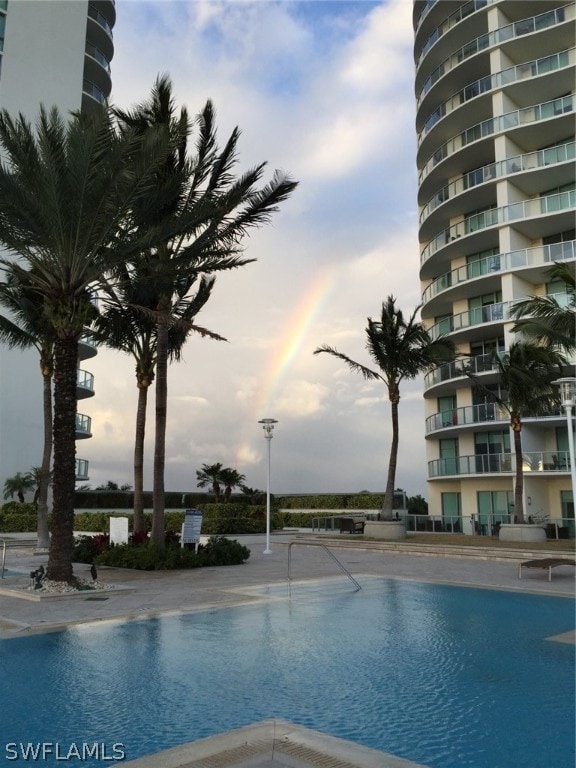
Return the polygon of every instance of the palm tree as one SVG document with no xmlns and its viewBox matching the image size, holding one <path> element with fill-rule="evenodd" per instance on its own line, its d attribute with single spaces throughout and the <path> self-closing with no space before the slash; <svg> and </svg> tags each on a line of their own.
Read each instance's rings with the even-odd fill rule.
<svg viewBox="0 0 576 768">
<path fill-rule="evenodd" d="M 147 164 L 136 151 L 139 138 L 115 131 L 109 111 L 102 109 L 88 115 L 74 115 L 66 122 L 55 107 L 48 112 L 42 107 L 34 128 L 22 115 L 13 120 L 4 109 L 0 114 L 0 149 L 4 158 L 0 170 L 0 243 L 9 250 L 10 257 L 0 260 L 10 278 L 27 287 L 43 305 L 43 314 L 54 333 L 54 402 L 53 437 L 54 467 L 52 533 L 47 573 L 51 580 L 73 582 L 72 554 L 73 546 L 75 463 L 76 372 L 79 338 L 96 313 L 92 299 L 100 284 L 110 275 L 113 267 L 153 241 L 162 241 L 162 233 L 138 225 L 130 214 L 136 199 L 150 190 L 157 164 L 162 162 L 168 148 L 163 136 L 148 144 Z"/>
<path fill-rule="evenodd" d="M 493 358 L 499 382 L 499 394 L 486 387 L 476 375 L 468 373 L 478 388 L 482 390 L 508 413 L 513 434 L 515 461 L 515 475 L 514 498 L 515 522 L 524 523 L 524 506 L 523 502 L 524 486 L 521 431 L 522 432 L 522 417 L 547 415 L 560 402 L 557 388 L 552 382 L 559 376 L 566 361 L 562 354 L 552 348 L 529 341 L 512 342 L 506 353 L 501 356 L 494 352 Z"/>
<path fill-rule="evenodd" d="M 18 472 L 13 477 L 7 478 L 4 484 L 4 499 L 13 499 L 14 495 L 16 495 L 20 503 L 25 503 L 25 493 L 34 487 L 34 480 L 29 475 Z"/>
<path fill-rule="evenodd" d="M 249 230 L 266 222 L 297 185 L 277 172 L 268 184 L 257 189 L 266 164 L 260 164 L 237 178 L 231 173 L 237 159 L 238 128 L 234 130 L 222 151 L 218 149 L 213 106 L 210 100 L 196 119 L 198 133 L 194 156 L 189 156 L 187 150 L 193 127 L 185 107 L 177 115 L 169 77 L 161 76 L 156 81 L 149 100 L 129 111 L 115 110 L 122 125 L 144 137 L 157 134 L 167 136 L 173 149 L 157 173 L 157 190 L 152 190 L 139 213 L 152 223 L 172 229 L 174 236 L 158 248 L 148 250 L 141 256 L 149 263 L 157 297 L 155 310 L 156 330 L 156 406 L 153 493 L 153 518 L 151 538 L 157 546 L 164 546 L 164 480 L 167 407 L 167 372 L 170 353 L 169 330 L 174 323 L 175 301 L 185 303 L 191 278 L 244 265 L 252 261 L 242 257 L 242 240 Z"/>
<path fill-rule="evenodd" d="M 548 272 L 550 280 L 564 281 L 571 299 L 568 307 L 563 307 L 553 295 L 545 296 L 536 296 L 517 302 L 511 310 L 511 315 L 518 320 L 512 330 L 523 334 L 545 345 L 562 349 L 568 353 L 576 352 L 576 288 L 575 269 L 573 264 L 563 263 L 556 263 Z"/>
<path fill-rule="evenodd" d="M 54 353 L 55 332 L 44 316 L 42 298 L 26 286 L 18 283 L 9 274 L 7 282 L 0 283 L 0 302 L 10 313 L 14 320 L 0 316 L 0 341 L 6 342 L 10 348 L 26 349 L 33 346 L 37 349 L 40 359 L 40 369 L 43 381 L 43 446 L 41 466 L 37 468 L 39 472 L 35 501 L 38 505 L 37 534 L 37 549 L 48 549 L 50 542 L 48 523 L 48 497 L 49 487 L 52 481 L 51 465 L 52 449 L 52 381 L 54 366 Z"/>
<path fill-rule="evenodd" d="M 242 485 L 245 480 L 245 475 L 241 474 L 236 470 L 231 468 L 223 468 L 220 473 L 219 478 L 221 483 L 225 486 L 224 495 L 224 501 L 228 502 L 234 488 L 242 486 Z"/>
<path fill-rule="evenodd" d="M 138 394 L 135 431 L 134 466 L 133 528 L 134 533 L 145 530 L 144 511 L 144 452 L 148 391 L 154 380 L 155 375 L 157 340 L 157 326 L 153 314 L 159 299 L 148 276 L 139 272 L 130 274 L 123 266 L 118 285 L 109 287 L 102 302 L 102 311 L 94 324 L 94 338 L 107 346 L 131 354 L 135 361 L 136 379 Z M 192 324 L 192 320 L 208 300 L 214 284 L 214 279 L 202 277 L 197 292 L 191 297 L 187 295 L 184 301 L 175 303 L 173 309 L 173 323 L 168 330 L 168 351 L 170 360 L 180 361 L 183 346 L 191 329 L 219 340 L 223 337 Z M 193 275 L 187 286 L 191 287 L 197 276 Z M 139 265 L 141 269 L 146 269 L 146 263 Z"/>
<path fill-rule="evenodd" d="M 382 511 L 382 518 L 387 521 L 393 519 L 393 504 L 399 440 L 398 409 L 400 398 L 400 385 L 403 380 L 410 380 L 427 370 L 454 358 L 454 345 L 445 339 L 432 340 L 428 331 L 421 322 L 415 321 L 420 305 L 414 310 L 409 319 L 405 320 L 402 310 L 396 308 L 396 300 L 391 294 L 383 303 L 379 321 L 368 318 L 368 325 L 366 329 L 366 349 L 379 370 L 375 370 L 355 361 L 332 347 L 324 345 L 315 350 L 314 354 L 325 352 L 345 361 L 351 370 L 360 374 L 367 380 L 379 380 L 385 383 L 391 407 L 392 435 L 386 488 Z"/>
<path fill-rule="evenodd" d="M 221 481 L 221 474 L 223 466 L 220 462 L 212 465 L 203 464 L 201 470 L 196 470 L 197 480 L 197 487 L 202 488 L 210 485 L 214 494 L 216 503 L 219 503 L 221 494 L 221 489 L 220 485 Z"/>
</svg>

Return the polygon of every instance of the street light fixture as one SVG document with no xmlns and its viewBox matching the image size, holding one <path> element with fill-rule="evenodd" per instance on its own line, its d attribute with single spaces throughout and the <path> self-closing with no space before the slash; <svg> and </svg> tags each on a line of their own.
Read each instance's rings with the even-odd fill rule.
<svg viewBox="0 0 576 768">
<path fill-rule="evenodd" d="M 271 554 L 272 552 L 270 545 L 270 469 L 271 463 L 270 459 L 271 455 L 271 446 L 272 432 L 276 423 L 278 423 L 277 420 L 270 418 L 260 419 L 258 423 L 262 424 L 265 434 L 265 438 L 267 442 L 267 498 L 266 521 L 266 547 L 263 554 Z"/>
<path fill-rule="evenodd" d="M 576 488 L 576 461 L 574 439 L 574 433 L 572 427 L 572 410 L 576 404 L 576 378 L 572 377 L 566 377 L 551 382 L 558 386 L 560 390 L 561 403 L 566 413 L 568 434 L 569 458 L 571 473 L 571 477 L 573 501 L 575 500 Z"/>
</svg>

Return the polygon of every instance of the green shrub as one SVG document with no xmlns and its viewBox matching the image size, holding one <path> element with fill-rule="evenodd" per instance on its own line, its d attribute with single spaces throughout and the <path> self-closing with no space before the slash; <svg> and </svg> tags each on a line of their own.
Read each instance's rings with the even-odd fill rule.
<svg viewBox="0 0 576 768">
<path fill-rule="evenodd" d="M 348 497 L 347 502 L 347 509 L 374 509 L 379 510 L 382 508 L 383 500 L 383 495 L 379 494 L 359 494 Z"/>
<path fill-rule="evenodd" d="M 26 513 L 8 513 L 0 512 L 0 531 L 5 533 L 24 532 L 34 532 L 37 528 L 38 519 L 36 513 L 32 514 Z M 31 507 L 34 505 L 20 505 Z"/>
<path fill-rule="evenodd" d="M 109 534 L 101 534 L 96 536 L 82 536 L 75 539 L 72 557 L 73 562 L 92 564 L 96 557 L 104 552 L 110 547 Z"/>
<path fill-rule="evenodd" d="M 111 546 L 95 557 L 94 561 L 97 565 L 144 570 L 164 570 L 240 564 L 249 558 L 250 552 L 247 548 L 236 541 L 229 540 L 222 537 L 211 537 L 205 546 L 200 546 L 197 555 L 193 549 L 181 548 L 178 544 L 172 543 L 161 549 L 152 543 L 136 546 L 130 544 Z"/>
<path fill-rule="evenodd" d="M 346 496 L 338 495 L 327 495 L 293 496 L 281 497 L 277 499 L 279 507 L 286 509 L 341 509 L 346 507 Z"/>
</svg>

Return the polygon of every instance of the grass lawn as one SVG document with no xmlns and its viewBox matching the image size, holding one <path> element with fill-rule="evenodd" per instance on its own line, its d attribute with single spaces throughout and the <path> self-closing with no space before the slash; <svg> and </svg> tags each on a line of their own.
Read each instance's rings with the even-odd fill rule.
<svg viewBox="0 0 576 768">
<path fill-rule="evenodd" d="M 450 545 L 461 547 L 470 547 L 498 549 L 527 549 L 533 551 L 554 551 L 574 553 L 576 544 L 574 539 L 553 539 L 542 542 L 521 542 L 501 541 L 496 537 L 480 536 L 460 534 L 436 533 L 419 534 L 410 534 L 404 539 L 397 542 L 385 542 L 389 543 L 400 543 L 404 545 L 417 544 L 445 546 Z M 372 539 L 358 534 L 352 535 L 338 534 L 338 538 L 351 540 L 382 541 L 381 539 Z"/>
</svg>

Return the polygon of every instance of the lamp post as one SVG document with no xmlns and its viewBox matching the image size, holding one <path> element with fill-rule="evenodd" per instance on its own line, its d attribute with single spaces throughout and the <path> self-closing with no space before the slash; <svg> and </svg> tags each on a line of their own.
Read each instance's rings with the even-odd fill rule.
<svg viewBox="0 0 576 768">
<path fill-rule="evenodd" d="M 574 502 L 576 491 L 576 461 L 574 439 L 574 435 L 572 427 L 572 409 L 574 408 L 576 399 L 576 378 L 572 377 L 566 377 L 551 382 L 558 386 L 560 390 L 561 403 L 566 413 L 568 434 L 569 458 L 571 473 L 572 493 Z"/>
<path fill-rule="evenodd" d="M 263 554 L 271 554 L 272 552 L 270 545 L 270 478 L 271 456 L 271 446 L 272 432 L 276 423 L 278 423 L 277 420 L 270 418 L 260 419 L 258 423 L 262 424 L 265 434 L 265 438 L 267 442 L 267 498 L 266 521 L 266 547 Z"/>
</svg>

